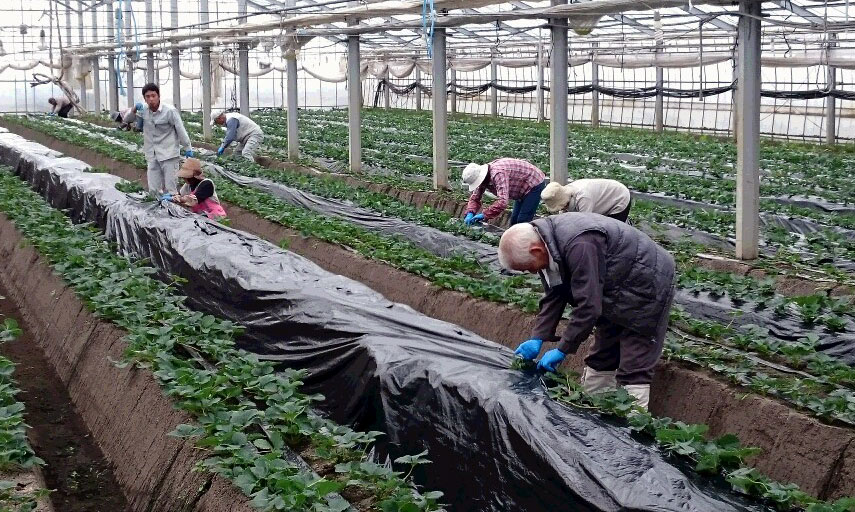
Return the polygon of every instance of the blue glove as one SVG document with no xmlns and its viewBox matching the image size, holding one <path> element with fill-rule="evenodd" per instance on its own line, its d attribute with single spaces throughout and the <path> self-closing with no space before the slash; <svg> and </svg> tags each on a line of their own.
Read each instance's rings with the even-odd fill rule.
<svg viewBox="0 0 855 512">
<path fill-rule="evenodd" d="M 556 367 L 563 361 L 566 356 L 563 352 L 557 349 L 552 349 L 545 353 L 538 363 L 537 368 L 539 370 L 544 370 L 552 372 L 556 372 Z"/>
<path fill-rule="evenodd" d="M 136 111 L 140 111 L 144 109 L 144 107 L 142 103 L 139 102 L 135 104 L 135 107 Z"/>
<path fill-rule="evenodd" d="M 476 223 L 481 221 L 485 218 L 483 213 L 475 214 L 470 212 L 465 216 L 464 221 L 465 224 L 470 226 Z"/>
<path fill-rule="evenodd" d="M 220 156 L 224 153 L 225 148 L 224 146 L 220 146 L 217 151 L 217 155 Z"/>
<path fill-rule="evenodd" d="M 465 215 L 464 219 L 464 223 L 467 225 L 470 225 L 475 213 L 469 212 Z"/>
<path fill-rule="evenodd" d="M 173 197 L 172 194 L 168 193 L 164 193 L 160 198 L 160 201 L 171 201 L 172 197 Z"/>
<path fill-rule="evenodd" d="M 530 339 L 520 344 L 514 353 L 526 360 L 533 360 L 538 356 L 542 347 L 542 340 L 538 339 Z"/>
<path fill-rule="evenodd" d="M 56 116 L 56 113 L 54 112 L 52 112 L 47 115 L 51 116 Z"/>
<path fill-rule="evenodd" d="M 479 223 L 485 220 L 485 216 L 483 213 L 479 213 L 474 216 L 472 220 L 472 224 Z"/>
<path fill-rule="evenodd" d="M 193 150 L 192 149 L 188 149 L 186 150 L 185 151 L 185 157 L 194 157 L 195 154 Z"/>
</svg>

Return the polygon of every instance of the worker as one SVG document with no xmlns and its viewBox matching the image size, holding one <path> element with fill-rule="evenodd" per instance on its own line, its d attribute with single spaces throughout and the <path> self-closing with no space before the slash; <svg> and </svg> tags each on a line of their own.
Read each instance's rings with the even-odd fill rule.
<svg viewBox="0 0 855 512">
<path fill-rule="evenodd" d="M 575 352 L 596 327 L 594 342 L 585 360 L 582 384 L 587 393 L 595 393 L 621 386 L 636 399 L 636 404 L 647 409 L 654 368 L 661 357 L 675 285 L 675 263 L 671 255 L 639 230 L 622 222 L 597 214 L 572 212 L 544 218 L 528 223 L 517 224 L 504 232 L 499 245 L 499 261 L 504 268 L 540 274 L 545 291 L 530 339 L 520 344 L 515 353 L 525 360 L 534 360 L 540 353 L 543 341 L 559 341 L 557 348 L 547 351 L 538 362 L 539 370 L 554 371 L 567 355 Z M 574 308 L 562 337 L 556 338 L 555 332 L 567 303 Z"/>
<path fill-rule="evenodd" d="M 61 96 L 59 97 L 52 97 L 48 99 L 48 103 L 52 105 L 51 115 L 57 115 L 63 118 L 67 118 L 70 111 L 74 108 L 74 103 L 65 96 Z"/>
<path fill-rule="evenodd" d="M 173 202 L 189 207 L 195 213 L 203 214 L 212 219 L 226 218 L 226 213 L 218 198 L 213 181 L 204 177 L 200 160 L 193 158 L 186 158 L 177 174 L 179 178 L 183 178 L 186 182 L 181 188 L 178 195 L 171 197 Z"/>
<path fill-rule="evenodd" d="M 510 225 L 532 220 L 540 203 L 542 191 L 546 184 L 546 177 L 540 169 L 525 160 L 510 158 L 501 158 L 484 165 L 473 163 L 468 164 L 462 173 L 462 180 L 471 193 L 465 212 L 464 222 L 468 225 L 495 218 L 503 213 L 512 198 L 514 203 L 510 221 Z M 496 196 L 496 201 L 479 214 L 481 208 L 482 196 L 487 189 Z"/>
<path fill-rule="evenodd" d="M 550 213 L 555 213 L 563 211 L 576 212 L 589 212 L 604 215 L 626 223 L 631 207 L 631 195 L 629 189 L 619 181 L 608 179 L 580 179 L 563 186 L 554 182 L 547 184 L 542 193 L 541 198 L 545 206 Z"/>
<path fill-rule="evenodd" d="M 185 156 L 190 157 L 194 155 L 191 142 L 178 111 L 171 105 L 161 103 L 159 87 L 152 82 L 144 86 L 142 90 L 147 107 L 137 112 L 137 127 L 143 131 L 143 148 L 147 164 L 147 178 L 149 191 L 156 195 L 173 194 L 177 193 L 176 173 L 179 166 L 180 146 L 185 147 Z"/>
<path fill-rule="evenodd" d="M 264 137 L 263 132 L 259 126 L 248 117 L 238 113 L 221 111 L 212 116 L 212 126 L 217 125 L 226 126 L 226 135 L 221 145 L 218 149 L 217 154 L 221 156 L 232 142 L 237 141 L 239 145 L 236 152 L 241 154 L 243 158 L 253 162 L 255 154 L 262 142 Z"/>
<path fill-rule="evenodd" d="M 142 111 L 144 107 L 142 103 L 138 102 L 132 107 L 127 108 L 120 111 L 114 111 L 111 113 L 111 117 L 118 125 L 117 129 L 126 131 L 137 130 L 138 117 L 137 113 Z"/>
</svg>

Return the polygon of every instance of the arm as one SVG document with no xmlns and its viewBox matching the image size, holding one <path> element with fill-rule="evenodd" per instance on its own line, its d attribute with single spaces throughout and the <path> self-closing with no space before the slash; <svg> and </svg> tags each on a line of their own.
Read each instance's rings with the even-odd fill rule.
<svg viewBox="0 0 855 512">
<path fill-rule="evenodd" d="M 497 217 L 503 213 L 507 207 L 509 200 L 509 187 L 508 176 L 506 172 L 499 170 L 493 170 L 491 166 L 490 178 L 496 190 L 496 201 L 483 211 L 486 219 L 492 219 Z"/>
<path fill-rule="evenodd" d="M 226 133 L 225 138 L 221 146 L 226 149 L 230 144 L 236 140 L 237 129 L 238 129 L 240 123 L 238 119 L 232 118 L 227 121 L 226 126 Z"/>
<path fill-rule="evenodd" d="M 566 288 L 564 284 L 547 289 L 539 304 L 539 311 L 535 321 L 535 325 L 532 331 L 531 338 L 547 341 L 556 341 L 555 331 L 560 321 L 567 304 L 565 296 Z"/>
<path fill-rule="evenodd" d="M 604 236 L 599 234 L 583 234 L 565 249 L 564 262 L 572 262 L 572 275 L 570 281 L 570 288 L 575 304 L 569 323 L 560 341 L 558 348 L 562 353 L 575 353 L 579 346 L 591 333 L 602 312 L 603 276 L 605 268 Z"/>
<path fill-rule="evenodd" d="M 482 196 L 485 190 L 485 185 L 480 186 L 480 187 L 473 191 L 467 203 L 465 213 L 476 213 L 481 209 L 481 204 Z"/>
<path fill-rule="evenodd" d="M 192 149 L 192 144 L 190 139 L 183 124 L 183 122 L 177 110 L 172 111 L 174 117 L 173 122 L 175 130 L 178 136 L 179 142 L 186 149 Z"/>
</svg>

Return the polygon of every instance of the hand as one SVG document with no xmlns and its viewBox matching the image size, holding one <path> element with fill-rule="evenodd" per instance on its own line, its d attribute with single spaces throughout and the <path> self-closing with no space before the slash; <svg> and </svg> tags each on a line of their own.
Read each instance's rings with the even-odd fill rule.
<svg viewBox="0 0 855 512">
<path fill-rule="evenodd" d="M 194 157 L 195 154 L 193 150 L 192 149 L 189 149 L 185 150 L 185 157 L 191 158 L 189 157 Z"/>
<path fill-rule="evenodd" d="M 468 212 L 464 219 L 465 224 L 470 226 L 478 222 L 480 222 L 485 218 L 483 213 L 475 214 Z"/>
<path fill-rule="evenodd" d="M 143 110 L 144 107 L 142 103 L 139 102 L 135 104 L 135 109 L 136 111 L 140 111 Z"/>
<path fill-rule="evenodd" d="M 51 112 L 47 115 L 52 116 L 56 116 L 56 113 L 55 112 Z"/>
<path fill-rule="evenodd" d="M 220 146 L 217 151 L 217 155 L 220 156 L 224 153 L 225 149 L 225 147 L 224 146 Z"/>
<path fill-rule="evenodd" d="M 538 363 L 537 368 L 540 370 L 544 370 L 552 372 L 556 372 L 556 367 L 563 361 L 566 356 L 563 352 L 557 349 L 553 349 L 545 353 Z"/>
<path fill-rule="evenodd" d="M 477 213 L 472 219 L 472 224 L 479 223 L 485 220 L 485 215 L 482 213 Z"/>
<path fill-rule="evenodd" d="M 526 360 L 533 360 L 538 356 L 542 347 L 542 340 L 538 339 L 530 339 L 520 344 L 514 353 Z"/>
<path fill-rule="evenodd" d="M 165 193 L 160 197 L 160 201 L 171 201 L 173 197 L 173 195 L 169 193 Z"/>
</svg>

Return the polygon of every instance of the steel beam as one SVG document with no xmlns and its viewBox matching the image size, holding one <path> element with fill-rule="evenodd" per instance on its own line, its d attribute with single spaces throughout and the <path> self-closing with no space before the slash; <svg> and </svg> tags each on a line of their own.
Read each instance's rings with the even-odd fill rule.
<svg viewBox="0 0 855 512">
<path fill-rule="evenodd" d="M 416 87 L 416 110 L 421 112 L 422 108 L 422 91 L 420 87 Z M 415 80 L 417 84 L 421 85 L 421 72 L 420 68 L 416 65 L 415 72 Z"/>
<path fill-rule="evenodd" d="M 568 23 L 566 19 L 553 19 L 551 31 L 552 45 L 550 73 L 551 74 L 550 113 L 550 174 L 551 180 L 562 185 L 566 184 L 568 179 L 567 159 L 568 155 L 568 114 L 567 110 L 568 92 Z M 551 0 L 551 5 L 563 5 L 567 0 Z"/>
<path fill-rule="evenodd" d="M 760 60 L 761 46 L 761 3 L 757 0 L 740 0 L 739 7 L 738 46 L 737 133 L 737 179 L 736 202 L 736 257 L 743 260 L 755 259 L 758 255 L 759 216 L 759 148 L 761 72 Z"/>
<path fill-rule="evenodd" d="M 77 11 L 78 35 L 78 45 L 82 45 L 85 44 L 84 19 L 82 8 Z M 88 99 L 85 79 L 81 81 L 79 94 L 81 102 L 81 107 L 84 111 L 88 111 Z"/>
<path fill-rule="evenodd" d="M 537 71 L 536 94 L 536 102 L 537 122 L 542 122 L 544 119 L 544 81 L 543 50 L 543 43 L 538 38 L 537 51 Z"/>
<path fill-rule="evenodd" d="M 654 111 L 654 128 L 655 132 L 660 133 L 664 131 L 664 108 L 662 91 L 664 83 L 664 71 L 662 67 L 656 66 L 655 70 L 656 76 L 656 91 Z M 657 27 L 660 27 L 657 31 L 656 42 L 656 56 L 662 54 L 663 50 L 663 45 L 661 29 L 661 22 L 660 12 L 658 10 L 654 12 L 654 17 Z"/>
<path fill-rule="evenodd" d="M 119 96 L 118 83 L 116 71 L 116 54 L 111 50 L 108 54 L 108 65 L 107 69 L 108 75 L 108 89 L 109 107 L 110 111 L 117 111 L 119 108 Z M 111 42 L 115 42 L 115 30 L 116 14 L 114 9 L 113 0 L 107 0 L 106 4 L 108 12 L 108 38 Z"/>
<path fill-rule="evenodd" d="M 360 39 L 358 35 L 348 35 L 347 40 L 347 76 L 348 98 L 348 128 L 349 162 L 350 171 L 357 173 L 362 171 L 361 158 L 362 149 L 361 140 L 361 113 L 362 103 L 360 67 Z"/>
<path fill-rule="evenodd" d="M 99 57 L 96 56 L 91 57 L 93 84 L 93 110 L 96 114 L 101 112 L 102 108 L 101 101 L 100 66 Z M 98 31 L 98 13 L 96 8 L 91 8 L 92 32 L 92 40 L 96 42 L 99 36 Z"/>
<path fill-rule="evenodd" d="M 599 93 L 596 89 L 599 85 L 599 67 L 596 63 L 592 61 L 592 84 L 594 88 L 592 95 L 592 102 L 591 121 L 592 127 L 597 128 L 600 126 L 600 110 L 599 101 L 600 97 Z M 592 44 L 596 46 L 597 42 Z M 593 56 L 596 57 L 596 51 Z"/>
<path fill-rule="evenodd" d="M 212 70 L 211 65 L 211 51 L 210 46 L 204 46 L 201 51 L 201 70 L 202 92 L 202 122 L 203 136 L 207 139 L 212 136 L 211 117 L 212 100 L 211 87 Z M 206 28 L 209 21 L 209 4 L 208 0 L 200 0 L 199 8 L 200 14 L 200 21 Z"/>
<path fill-rule="evenodd" d="M 174 48 L 171 52 L 171 67 L 173 106 L 179 111 L 181 111 L 181 93 L 180 58 L 180 51 Z M 178 0 L 171 0 L 170 4 L 171 16 L 171 27 L 175 29 L 179 26 L 178 15 Z"/>
<path fill-rule="evenodd" d="M 146 83 L 156 83 L 157 80 L 155 70 L 154 52 L 149 50 L 146 54 Z M 153 19 L 152 0 L 145 0 L 145 13 L 146 33 L 151 34 L 153 30 Z"/>
<path fill-rule="evenodd" d="M 836 98 L 830 95 L 826 97 L 826 144 L 831 145 L 836 144 Z M 836 86 L 836 77 L 837 79 L 836 69 L 830 65 L 826 65 L 827 71 L 827 88 L 829 92 L 833 92 Z M 830 34 L 830 39 L 829 52 L 834 45 L 836 38 L 836 34 Z"/>
<path fill-rule="evenodd" d="M 127 67 L 127 78 L 126 91 L 127 107 L 131 107 L 135 105 L 134 93 L 135 95 L 134 86 L 134 68 L 135 64 L 132 58 L 132 54 L 126 54 L 125 62 Z M 127 2 L 123 4 L 127 9 L 125 10 L 123 15 L 125 24 L 124 28 L 125 32 L 124 41 L 132 40 L 131 2 Z"/>
<path fill-rule="evenodd" d="M 388 111 L 391 107 L 391 94 L 390 85 L 391 75 L 387 65 L 386 73 L 385 71 L 384 78 L 387 84 L 384 89 L 384 93 L 383 97 L 384 103 L 384 109 Z"/>
<path fill-rule="evenodd" d="M 453 68 L 449 70 L 450 76 L 451 91 L 450 94 L 450 112 L 453 114 L 457 113 L 457 94 L 456 89 L 457 81 L 457 76 L 456 69 Z"/>
<path fill-rule="evenodd" d="M 239 101 L 240 113 L 248 116 L 250 112 L 249 97 L 249 50 L 248 43 L 243 42 L 238 44 L 238 59 L 239 81 Z M 245 16 L 247 13 L 247 0 L 238 0 L 238 12 L 240 16 L 244 16 L 239 23 L 245 23 L 247 19 Z"/>
<path fill-rule="evenodd" d="M 497 64 L 494 52 L 491 52 L 490 65 L 490 75 L 491 87 L 490 94 L 491 116 L 494 117 L 498 117 L 498 91 L 495 86 L 497 85 L 498 78 L 497 77 Z"/>
<path fill-rule="evenodd" d="M 446 41 L 446 30 L 442 28 L 436 28 L 432 44 L 432 68 L 433 84 L 432 91 L 433 113 L 433 186 L 438 189 L 449 189 L 447 137 L 447 107 L 446 68 L 447 64 Z"/>
</svg>

